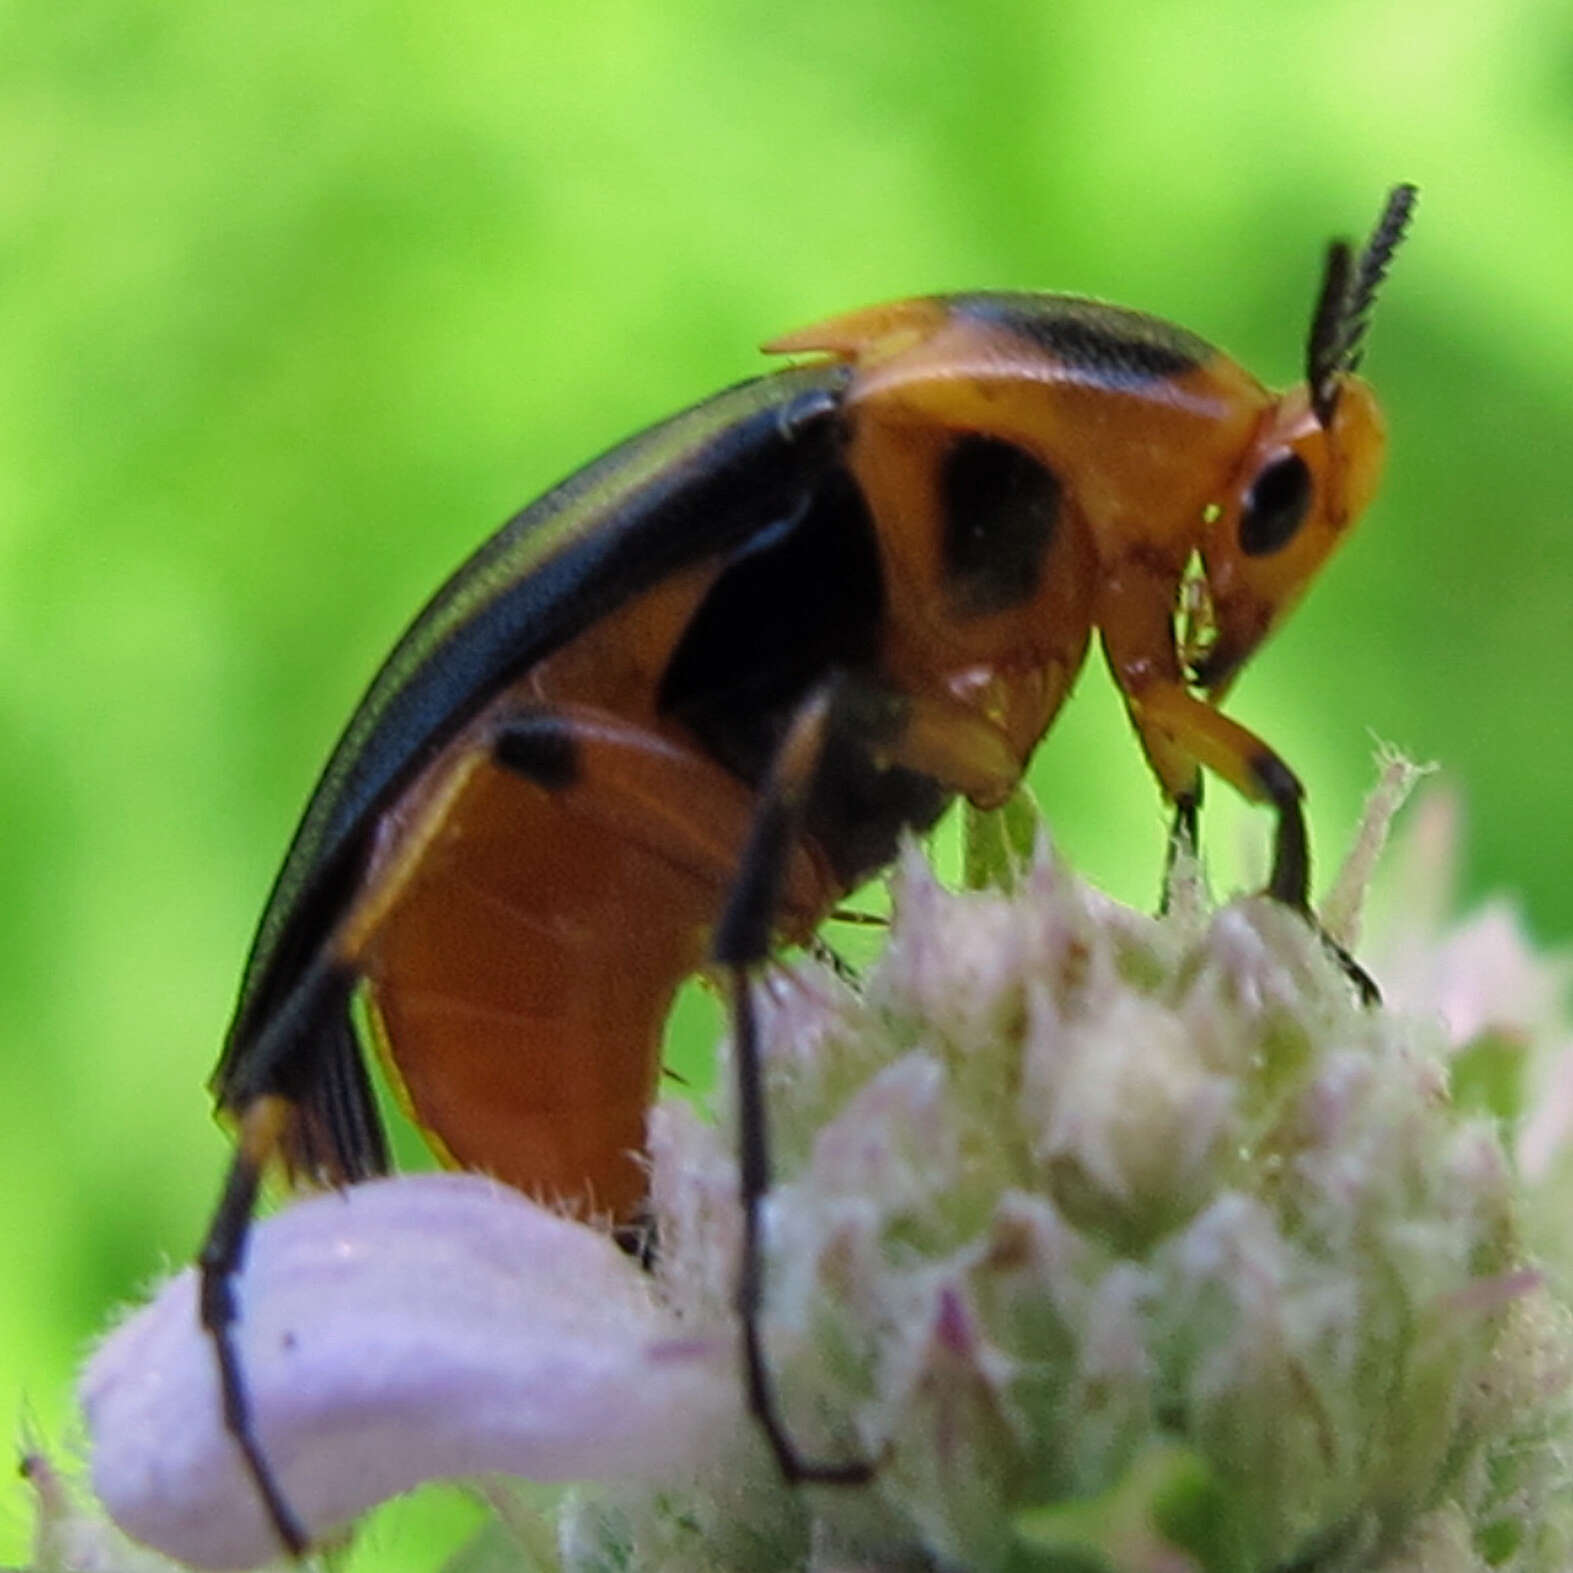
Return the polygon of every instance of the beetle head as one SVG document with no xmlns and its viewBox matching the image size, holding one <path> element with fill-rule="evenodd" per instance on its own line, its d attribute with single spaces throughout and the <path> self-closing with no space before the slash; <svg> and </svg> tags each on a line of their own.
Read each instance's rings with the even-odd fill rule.
<svg viewBox="0 0 1573 1573">
<path fill-rule="evenodd" d="M 1391 192 L 1374 232 L 1357 260 L 1344 241 L 1331 245 L 1308 340 L 1306 381 L 1270 406 L 1231 482 L 1229 495 L 1209 507 L 1200 544 L 1208 603 L 1201 614 L 1181 605 L 1191 630 L 1181 635 L 1192 678 L 1214 698 L 1220 698 L 1243 663 L 1293 605 L 1376 491 L 1385 455 L 1385 424 L 1369 386 L 1356 376 L 1374 298 L 1406 227 L 1417 195 L 1414 186 L 1400 185 Z"/>
</svg>

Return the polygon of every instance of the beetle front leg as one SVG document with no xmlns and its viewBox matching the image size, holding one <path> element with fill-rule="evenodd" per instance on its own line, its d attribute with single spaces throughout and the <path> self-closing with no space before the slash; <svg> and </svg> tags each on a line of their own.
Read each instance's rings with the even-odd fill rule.
<svg viewBox="0 0 1573 1573">
<path fill-rule="evenodd" d="M 1308 912 L 1310 874 L 1309 845 L 1303 807 L 1304 789 L 1298 778 L 1275 754 L 1264 751 L 1251 758 L 1250 769 L 1263 795 L 1276 811 L 1277 819 L 1272 866 L 1267 888 L 1268 893 L 1276 899 L 1303 912 Z"/>
<path fill-rule="evenodd" d="M 1309 906 L 1310 854 L 1303 805 L 1304 790 L 1297 776 L 1271 748 L 1245 728 L 1177 684 L 1157 683 L 1126 697 L 1132 718 L 1164 789 L 1177 804 L 1176 833 L 1187 820 L 1187 795 L 1199 804 L 1198 766 L 1210 769 L 1228 781 L 1246 800 L 1273 808 L 1276 816 L 1271 869 L 1265 893 L 1307 917 L 1368 1005 L 1379 1002 L 1381 993 L 1372 979 L 1347 951 L 1322 932 Z"/>
<path fill-rule="evenodd" d="M 1303 811 L 1303 786 L 1284 760 L 1250 731 L 1176 684 L 1156 684 L 1128 698 L 1131 715 L 1162 785 L 1176 805 L 1176 834 L 1193 831 L 1200 798 L 1198 766 L 1210 769 L 1228 781 L 1246 800 L 1272 807 L 1276 815 L 1272 866 L 1266 892 L 1281 902 L 1303 912 L 1309 909 L 1309 851 Z"/>
</svg>

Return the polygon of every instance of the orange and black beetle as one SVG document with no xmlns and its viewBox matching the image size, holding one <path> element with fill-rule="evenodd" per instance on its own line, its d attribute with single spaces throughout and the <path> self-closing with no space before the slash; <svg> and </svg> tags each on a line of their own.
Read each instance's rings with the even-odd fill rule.
<svg viewBox="0 0 1573 1573">
<path fill-rule="evenodd" d="M 1383 461 L 1384 429 L 1371 389 L 1354 375 L 1374 295 L 1407 223 L 1415 192 L 1396 187 L 1365 250 L 1331 247 L 1309 338 L 1306 383 L 1278 396 L 1197 336 L 1149 316 L 1069 296 L 981 293 L 923 299 L 857 312 L 770 345 L 819 358 L 738 386 L 627 442 L 514 517 L 446 583 L 395 648 L 350 722 L 309 803 L 261 921 L 213 1088 L 241 1139 L 203 1256 L 203 1317 L 217 1344 L 228 1421 L 287 1546 L 304 1544 L 254 1437 L 233 1339 L 233 1285 L 261 1172 L 277 1157 L 297 1179 L 338 1184 L 384 1171 L 387 1156 L 354 1021 L 358 1015 L 406 1105 L 445 1159 L 618 1222 L 637 1213 L 643 1194 L 642 1145 L 665 1015 L 679 982 L 707 964 L 728 981 L 735 1011 L 747 1234 L 741 1298 L 751 1397 L 785 1470 L 796 1477 L 856 1478 L 866 1467 L 804 1465 L 778 1424 L 757 1342 L 758 1204 L 769 1177 L 747 974 L 777 938 L 805 939 L 844 893 L 891 858 L 901 831 L 930 825 L 955 795 L 987 807 L 1007 798 L 1074 681 L 1095 630 L 1182 837 L 1194 839 L 1203 766 L 1277 814 L 1270 894 L 1305 912 L 1309 865 L 1298 780 L 1271 748 L 1216 708 L 1242 664 L 1295 601 L 1372 496 Z"/>
</svg>

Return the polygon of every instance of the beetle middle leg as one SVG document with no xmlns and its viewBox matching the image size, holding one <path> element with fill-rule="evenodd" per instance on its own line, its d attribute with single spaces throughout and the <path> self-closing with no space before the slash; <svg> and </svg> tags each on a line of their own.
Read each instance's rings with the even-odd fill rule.
<svg viewBox="0 0 1573 1573">
<path fill-rule="evenodd" d="M 794 714 L 767 777 L 734 883 L 713 939 L 712 960 L 725 974 L 732 1016 L 743 1234 L 736 1300 L 741 1323 L 747 1399 L 784 1477 L 791 1483 L 855 1485 L 870 1480 L 876 1465 L 869 1459 L 829 1461 L 804 1457 L 789 1432 L 763 1348 L 760 1323 L 763 1298 L 762 1206 L 773 1181 L 762 1061 L 751 971 L 766 959 L 780 914 L 783 874 L 803 834 L 806 813 L 823 776 L 832 745 L 839 741 L 862 747 L 883 763 L 932 771 L 943 786 L 992 803 L 1004 799 L 1020 774 L 993 730 L 976 718 L 887 694 L 846 676 L 835 676 L 815 688 Z"/>
<path fill-rule="evenodd" d="M 771 1183 L 768 1121 L 764 1101 L 762 1062 L 750 971 L 767 958 L 780 909 L 783 877 L 843 701 L 844 685 L 837 681 L 817 689 L 799 709 L 777 755 L 712 946 L 713 961 L 725 971 L 732 1022 L 743 1234 L 736 1298 L 742 1331 L 746 1386 L 750 1411 L 757 1418 L 784 1477 L 794 1483 L 859 1484 L 871 1478 L 873 1465 L 866 1459 L 829 1462 L 805 1459 L 788 1432 L 764 1355 L 759 1323 L 763 1288 L 762 1205 Z"/>
</svg>

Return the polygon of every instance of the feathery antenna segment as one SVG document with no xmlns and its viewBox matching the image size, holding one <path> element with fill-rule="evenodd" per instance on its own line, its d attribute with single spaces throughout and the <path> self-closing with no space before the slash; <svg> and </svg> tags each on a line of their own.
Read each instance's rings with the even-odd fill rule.
<svg viewBox="0 0 1573 1573">
<path fill-rule="evenodd" d="M 1378 221 L 1357 262 L 1347 242 L 1335 241 L 1329 248 L 1307 346 L 1307 375 L 1312 407 L 1320 424 L 1326 428 L 1332 420 L 1343 378 L 1358 369 L 1375 298 L 1410 221 L 1418 194 L 1416 186 L 1406 183 L 1392 188 Z"/>
</svg>

